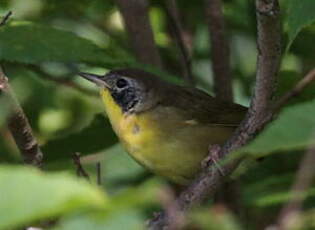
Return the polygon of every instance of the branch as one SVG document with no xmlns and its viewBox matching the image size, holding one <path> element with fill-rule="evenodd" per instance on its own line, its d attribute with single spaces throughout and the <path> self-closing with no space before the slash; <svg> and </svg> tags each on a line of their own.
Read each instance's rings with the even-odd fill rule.
<svg viewBox="0 0 315 230">
<path fill-rule="evenodd" d="M 3 18 L 0 23 L 0 27 L 6 24 L 8 20 L 12 14 L 12 11 L 9 11 Z"/>
<path fill-rule="evenodd" d="M 74 163 L 77 168 L 77 176 L 81 177 L 81 176 L 87 179 L 88 180 L 90 180 L 89 177 L 88 173 L 85 171 L 81 163 L 80 154 L 78 153 L 74 153 L 72 156 L 73 163 Z"/>
<path fill-rule="evenodd" d="M 21 154 L 25 163 L 33 165 L 37 167 L 41 167 L 42 163 L 43 155 L 40 149 L 37 141 L 32 132 L 32 130 L 27 118 L 24 113 L 11 88 L 9 84 L 8 79 L 5 75 L 0 65 L 0 95 L 5 98 L 11 107 L 11 110 L 8 119 L 8 127 Z M 10 10 L 0 23 L 0 26 L 4 26 L 7 22 L 12 13 Z"/>
<path fill-rule="evenodd" d="M 191 59 L 187 48 L 184 41 L 184 35 L 182 27 L 179 13 L 177 5 L 176 0 L 167 0 L 165 1 L 166 7 L 166 12 L 168 16 L 170 23 L 171 28 L 173 32 L 174 38 L 175 36 L 175 41 L 181 52 L 180 59 L 183 71 L 183 75 L 185 79 L 190 86 L 194 86 L 194 81 L 192 73 L 191 64 Z"/>
<path fill-rule="evenodd" d="M 8 127 L 20 151 L 24 161 L 26 164 L 30 164 L 41 168 L 42 163 L 43 155 L 40 149 L 37 141 L 33 134 L 29 123 L 27 118 L 24 113 L 11 88 L 9 84 L 8 79 L 3 72 L 0 65 L 0 93 L 9 103 L 11 107 L 11 112 L 8 118 Z"/>
<path fill-rule="evenodd" d="M 274 106 L 274 111 L 277 112 L 290 100 L 294 97 L 298 96 L 308 85 L 314 81 L 315 81 L 315 69 L 312 69 L 312 70 L 308 72 L 308 74 L 299 81 L 293 89 L 292 89 L 280 98 Z"/>
<path fill-rule="evenodd" d="M 214 87 L 215 93 L 217 97 L 223 100 L 229 101 L 233 101 L 232 79 L 231 75 L 230 64 L 230 56 L 229 45 L 226 36 L 224 18 L 222 11 L 222 4 L 221 0 L 205 0 L 205 8 L 206 18 L 208 25 L 210 37 L 211 49 L 212 63 L 212 67 L 214 75 Z"/>
<path fill-rule="evenodd" d="M 279 12 L 279 5 L 277 0 L 256 0 L 257 21 L 258 35 L 257 41 L 258 45 L 258 54 L 256 80 L 256 86 L 249 110 L 245 118 L 230 139 L 220 148 L 213 148 L 210 152 L 211 156 L 216 155 L 221 159 L 225 157 L 230 153 L 244 145 L 254 138 L 256 134 L 260 131 L 271 117 L 271 111 L 272 97 L 274 89 L 274 85 L 279 68 L 281 57 L 281 47 L 280 36 L 281 30 Z M 181 194 L 174 202 L 179 212 L 184 212 L 188 210 L 193 206 L 201 203 L 206 198 L 214 194 L 214 193 L 223 182 L 224 176 L 217 167 L 210 167 L 203 170 L 197 179 L 185 190 Z M 168 224 L 172 221 L 171 217 L 163 214 L 158 218 L 150 222 L 150 229 L 167 229 Z M 240 159 L 227 163 L 223 168 L 225 175 L 229 175 L 238 166 Z"/>
<path fill-rule="evenodd" d="M 123 17 L 124 21 L 131 43 L 134 52 L 136 56 L 139 61 L 145 64 L 152 65 L 158 67 L 162 67 L 161 59 L 157 48 L 155 44 L 154 37 L 149 18 L 148 11 L 148 0 L 115 0 L 116 3 Z"/>
<path fill-rule="evenodd" d="M 314 169 L 315 161 L 315 141 L 308 149 L 300 163 L 299 169 L 296 174 L 296 178 L 291 190 L 290 195 L 291 193 L 291 198 L 289 202 L 283 207 L 278 218 L 277 222 L 278 226 L 274 229 L 280 230 L 284 230 L 289 229 L 290 225 L 298 218 L 301 211 L 302 206 L 304 198 L 305 198 L 306 192 L 311 185 L 314 179 L 315 175 L 315 167 Z M 313 139 L 315 140 L 315 135 Z"/>
<path fill-rule="evenodd" d="M 96 165 L 97 182 L 98 185 L 100 186 L 102 183 L 102 173 L 101 162 L 97 162 Z"/>
</svg>

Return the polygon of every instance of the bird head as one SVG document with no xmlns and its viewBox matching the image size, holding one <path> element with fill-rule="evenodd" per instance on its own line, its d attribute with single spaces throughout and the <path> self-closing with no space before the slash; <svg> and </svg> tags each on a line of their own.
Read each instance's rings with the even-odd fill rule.
<svg viewBox="0 0 315 230">
<path fill-rule="evenodd" d="M 104 75 L 99 75 L 88 73 L 79 72 L 79 75 L 84 78 L 94 83 L 102 90 L 108 90 L 114 100 L 121 108 L 123 112 L 127 113 L 140 112 L 149 108 L 155 104 L 157 100 L 156 93 L 156 89 L 162 84 L 158 77 L 144 71 L 135 69 L 121 69 L 119 70 L 114 70 L 109 72 Z"/>
</svg>

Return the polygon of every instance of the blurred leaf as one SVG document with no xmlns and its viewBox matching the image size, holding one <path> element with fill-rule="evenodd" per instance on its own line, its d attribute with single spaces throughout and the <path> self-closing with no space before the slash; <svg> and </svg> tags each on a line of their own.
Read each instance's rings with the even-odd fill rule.
<svg viewBox="0 0 315 230">
<path fill-rule="evenodd" d="M 118 211 L 122 209 L 128 209 L 136 207 L 137 208 L 155 205 L 158 205 L 159 201 L 158 199 L 160 195 L 164 185 L 163 181 L 156 178 L 153 178 L 146 181 L 139 185 L 133 187 L 129 187 L 121 191 L 113 197 L 111 205 L 112 210 Z M 138 195 L 141 194 L 141 196 Z"/>
<path fill-rule="evenodd" d="M 315 209 L 313 208 L 307 210 L 304 212 L 299 213 L 301 214 L 295 223 L 294 230 L 311 230 L 315 229 Z"/>
<path fill-rule="evenodd" d="M 249 205 L 253 206 L 253 205 L 257 206 L 258 204 L 257 205 L 258 200 L 263 199 L 267 197 L 271 197 L 275 194 L 280 194 L 288 191 L 290 188 L 292 181 L 294 178 L 294 174 L 292 173 L 286 173 L 288 174 L 283 173 L 283 175 L 270 175 L 270 171 L 269 169 L 269 174 L 267 174 L 267 168 L 264 176 L 257 179 L 253 182 L 248 184 L 244 190 L 243 196 L 243 202 Z M 256 171 L 262 169 L 257 167 L 252 171 Z"/>
<path fill-rule="evenodd" d="M 10 229 L 44 218 L 55 217 L 62 214 L 80 210 L 84 210 L 94 208 L 104 208 L 107 201 L 103 193 L 98 189 L 87 182 L 64 173 L 52 174 L 45 174 L 33 168 L 23 167 L 1 166 L 0 169 L 0 220 L 0 229 Z"/>
<path fill-rule="evenodd" d="M 89 229 L 94 230 L 102 229 L 111 230 L 125 229 L 132 230 L 144 229 L 144 224 L 147 217 L 146 217 L 142 211 L 145 208 L 149 208 L 153 205 L 157 205 L 158 194 L 161 190 L 161 182 L 154 180 L 149 180 L 149 181 L 137 186 L 133 188 L 124 189 L 123 191 L 118 194 L 113 196 L 108 206 L 108 212 L 104 214 L 104 213 L 97 212 L 67 217 L 61 220 L 57 227 L 52 230 L 70 230 L 74 229 L 78 230 L 82 229 L 83 230 Z"/>
<path fill-rule="evenodd" d="M 289 190 L 282 190 L 284 191 L 268 194 L 269 195 L 256 196 L 255 201 L 254 203 L 258 206 L 264 207 L 265 206 L 275 205 L 288 202 L 291 199 L 295 196 L 297 195 L 289 192 L 287 191 Z M 299 194 L 301 195 L 303 199 L 309 196 L 315 196 L 315 188 L 310 188 L 312 189 L 309 189 L 303 193 Z"/>
<path fill-rule="evenodd" d="M 192 216 L 193 223 L 202 228 L 200 229 L 207 230 L 219 230 L 217 229 L 224 230 L 238 230 L 242 229 L 240 225 L 237 222 L 233 215 L 223 206 L 217 205 L 210 209 L 199 210 L 193 213 Z"/>
<path fill-rule="evenodd" d="M 52 230 L 107 230 L 116 230 L 120 229 L 133 230 L 139 230 L 144 229 L 144 217 L 139 211 L 135 209 L 129 210 L 120 210 L 120 212 L 116 212 L 112 214 L 106 215 L 101 213 L 97 213 L 86 215 L 79 215 L 70 217 L 63 220 L 54 228 Z"/>
<path fill-rule="evenodd" d="M 288 16 L 287 14 L 288 20 L 288 29 L 289 41 L 287 46 L 287 50 L 289 49 L 293 41 L 299 32 L 305 27 L 311 24 L 315 21 L 315 1 L 313 0 L 288 0 Z"/>
<path fill-rule="evenodd" d="M 239 152 L 253 154 L 257 157 L 263 155 L 272 153 L 278 151 L 296 150 L 305 148 L 314 142 L 313 137 L 314 132 L 315 128 L 315 99 L 310 102 L 300 104 L 286 108 L 279 114 L 278 118 L 269 124 L 262 133 L 259 134 L 251 143 L 237 151 Z"/>
<path fill-rule="evenodd" d="M 307 64 L 308 63 L 304 62 L 309 60 L 310 64 L 309 68 L 313 67 L 314 62 L 313 62 L 315 54 L 315 48 L 313 44 L 314 40 L 315 32 L 315 26 L 314 24 L 304 29 L 302 35 L 296 37 L 290 48 L 290 53 L 291 53 L 295 54 L 297 58 L 305 64 Z"/>
<path fill-rule="evenodd" d="M 49 141 L 49 142 L 42 146 L 42 150 L 45 155 L 45 160 L 51 161 L 52 160 L 69 159 L 73 153 L 78 152 L 82 153 L 84 155 L 97 152 L 105 149 L 113 145 L 118 141 L 112 129 L 108 119 L 107 119 L 102 115 L 97 115 L 88 127 L 84 129 L 77 133 L 64 137 Z"/>
<path fill-rule="evenodd" d="M 101 64 L 110 67 L 115 66 L 119 63 L 122 64 L 122 61 L 115 59 L 107 54 L 106 50 L 102 50 L 90 41 L 86 39 L 79 37 L 73 33 L 29 22 L 20 22 L 16 21 L 0 28 L 0 59 L 8 61 L 15 61 L 29 64 L 30 63 L 35 64 L 47 61 L 68 62 L 83 62 L 95 64 Z"/>
<path fill-rule="evenodd" d="M 145 169 L 141 166 L 133 159 L 127 154 L 120 144 L 116 144 L 109 148 L 104 152 L 104 159 L 102 162 L 102 177 L 106 188 L 110 188 L 114 186 L 118 186 L 122 184 L 128 184 L 128 181 L 131 182 L 136 180 L 141 174 L 145 172 Z"/>
</svg>

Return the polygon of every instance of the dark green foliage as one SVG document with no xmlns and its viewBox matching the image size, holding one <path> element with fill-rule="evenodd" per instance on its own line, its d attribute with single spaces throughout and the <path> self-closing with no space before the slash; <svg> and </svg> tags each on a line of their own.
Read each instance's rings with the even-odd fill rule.
<svg viewBox="0 0 315 230">
<path fill-rule="evenodd" d="M 82 153 L 82 155 L 94 153 L 98 152 L 110 147 L 116 143 L 117 143 L 117 139 L 111 128 L 109 121 L 105 119 L 103 115 L 97 115 L 88 127 L 81 130 L 77 133 L 69 135 L 64 137 L 51 140 L 42 147 L 43 152 L 45 152 L 45 160 L 49 161 L 54 160 L 58 160 L 67 159 L 71 158 L 74 153 L 78 152 Z"/>
<path fill-rule="evenodd" d="M 79 37 L 72 33 L 56 29 L 42 25 L 35 24 L 30 22 L 19 21 L 15 21 L 4 27 L 0 28 L 0 59 L 8 61 L 13 61 L 30 64 L 39 63 L 51 61 L 71 63 L 76 62 L 82 62 L 94 64 L 104 64 L 108 63 L 111 67 L 115 61 L 111 57 L 106 55 L 106 50 L 102 50 L 90 41 Z"/>
<path fill-rule="evenodd" d="M 313 22 L 315 21 L 314 13 L 315 7 L 315 2 L 312 0 L 305 0 L 301 1 L 297 0 L 289 0 L 287 4 L 288 4 L 288 33 L 289 37 L 288 48 L 289 48 L 299 31 L 303 28 L 309 25 Z"/>
</svg>

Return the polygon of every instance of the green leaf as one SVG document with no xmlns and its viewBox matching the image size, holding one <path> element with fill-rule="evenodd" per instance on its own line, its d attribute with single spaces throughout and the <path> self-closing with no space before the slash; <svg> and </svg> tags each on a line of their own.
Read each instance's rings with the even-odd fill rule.
<svg viewBox="0 0 315 230">
<path fill-rule="evenodd" d="M 38 220 L 45 218 L 55 217 L 63 214 L 81 210 L 104 208 L 107 203 L 106 196 L 97 188 L 87 182 L 64 173 L 45 174 L 33 168 L 24 167 L 2 166 L 0 168 L 0 219 L 0 229 L 11 229 Z"/>
<path fill-rule="evenodd" d="M 124 229 L 133 230 L 144 229 L 144 223 L 148 217 L 144 214 L 142 210 L 151 209 L 159 204 L 158 198 L 163 190 L 163 184 L 158 180 L 152 179 L 154 180 L 149 180 L 140 185 L 126 189 L 124 189 L 112 197 L 105 213 L 95 212 L 83 213 L 78 215 L 74 215 L 62 218 L 58 225 L 52 230 L 84 230 L 88 229 L 95 230 L 102 229 L 111 230 Z"/>
<path fill-rule="evenodd" d="M 293 41 L 299 32 L 305 27 L 311 24 L 315 21 L 315 1 L 313 0 L 288 0 L 288 14 L 287 18 L 288 22 L 288 29 L 289 41 L 287 46 L 287 50 L 289 49 Z"/>
<path fill-rule="evenodd" d="M 278 192 L 265 195 L 260 195 L 256 196 L 255 201 L 255 205 L 262 207 L 268 206 L 281 204 L 287 202 L 292 199 L 297 197 L 297 194 L 289 192 L 286 190 L 284 191 Z M 308 189 L 308 190 L 298 194 L 298 196 L 304 199 L 308 197 L 314 197 L 315 195 L 315 188 L 310 188 L 312 189 Z"/>
<path fill-rule="evenodd" d="M 126 229 L 129 230 L 139 230 L 144 229 L 144 225 L 145 219 L 144 215 L 139 212 L 138 210 L 134 209 L 128 210 L 121 210 L 113 214 L 105 214 L 98 213 L 87 215 L 88 214 L 83 215 L 79 215 L 68 218 L 61 221 L 53 230 L 105 230 L 103 229 L 110 230 Z"/>
<path fill-rule="evenodd" d="M 200 209 L 196 211 L 191 214 L 192 223 L 196 226 L 199 226 L 200 229 L 209 230 L 218 230 L 216 229 L 225 230 L 240 230 L 242 229 L 240 225 L 237 221 L 235 217 L 225 208 L 223 206 L 221 207 L 218 206 L 211 209 Z"/>
<path fill-rule="evenodd" d="M 65 137 L 52 140 L 42 146 L 42 150 L 45 155 L 45 160 L 49 161 L 59 159 L 70 159 L 72 155 L 76 152 L 80 152 L 84 155 L 91 153 L 95 153 L 99 151 L 103 150 L 117 143 L 117 138 L 114 133 L 108 120 L 102 115 L 97 115 L 90 125 L 86 128 L 78 132 Z"/>
<path fill-rule="evenodd" d="M 315 141 L 314 140 L 313 136 L 315 128 L 315 99 L 310 102 L 300 104 L 286 108 L 280 114 L 278 118 L 266 127 L 264 131 L 255 139 L 248 145 L 238 150 L 238 152 L 247 153 L 257 156 L 269 154 L 274 152 L 281 151 L 297 150 L 302 149 L 308 146 Z"/>
<path fill-rule="evenodd" d="M 137 180 L 138 177 L 145 172 L 145 169 L 141 166 L 133 159 L 127 154 L 120 144 L 116 144 L 109 148 L 104 152 L 104 160 L 102 161 L 102 165 L 104 169 L 102 171 L 102 178 L 104 178 L 103 184 L 105 184 L 106 188 L 110 189 L 114 185 L 124 184 L 124 182 Z"/>
<path fill-rule="evenodd" d="M 100 48 L 90 41 L 80 37 L 72 33 L 47 26 L 26 22 L 16 21 L 0 28 L 0 60 L 15 61 L 28 64 L 30 63 L 35 64 L 47 61 L 66 62 L 83 62 L 95 64 L 101 64 L 110 67 L 122 62 L 108 55 L 106 51 Z"/>
</svg>

